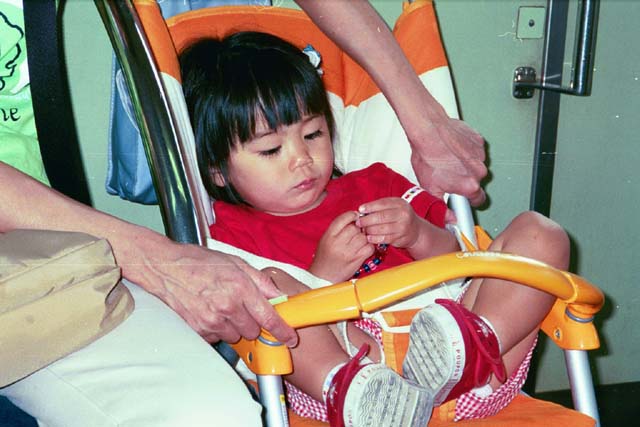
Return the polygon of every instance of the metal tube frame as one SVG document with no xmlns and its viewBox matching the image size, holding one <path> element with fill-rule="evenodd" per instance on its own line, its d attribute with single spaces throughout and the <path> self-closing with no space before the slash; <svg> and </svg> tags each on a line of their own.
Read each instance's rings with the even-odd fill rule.
<svg viewBox="0 0 640 427">
<path fill-rule="evenodd" d="M 564 354 L 565 358 L 574 407 L 577 410 L 590 416 L 596 420 L 596 427 L 600 427 L 600 420 L 591 373 L 587 350 L 564 350 Z"/>
<path fill-rule="evenodd" d="M 592 73 L 597 30 L 597 24 L 600 0 L 580 0 L 581 4 L 578 11 L 578 20 L 574 52 L 573 67 L 573 74 L 569 86 L 565 87 L 558 83 L 547 81 L 543 75 L 540 81 L 535 81 L 535 71 L 527 67 L 520 67 L 516 69 L 516 75 L 513 82 L 513 88 L 514 94 L 527 94 L 519 97 L 530 98 L 533 89 L 545 90 L 578 96 L 589 96 L 591 92 Z M 549 0 L 548 22 L 554 4 L 554 0 Z M 565 5 L 558 4 L 556 6 L 567 7 L 568 0 L 558 0 Z M 550 34 L 547 27 L 547 41 Z M 564 46 L 564 36 L 561 42 Z"/>
<path fill-rule="evenodd" d="M 169 106 L 168 96 L 143 27 L 131 0 L 94 0 L 124 74 L 136 119 L 143 143 L 157 196 L 166 235 L 174 241 L 205 246 L 208 233 L 208 225 L 204 208 L 198 197 L 197 183 L 200 178 L 185 160 L 182 141 Z M 227 362 L 234 364 L 238 359 L 237 354 L 227 343 L 219 342 L 213 346 Z"/>
<path fill-rule="evenodd" d="M 475 223 L 470 205 L 468 201 L 465 197 L 451 193 L 449 196 L 448 204 L 455 213 L 461 232 L 468 238 L 470 242 L 477 246 L 474 227 Z"/>
<path fill-rule="evenodd" d="M 285 397 L 282 378 L 278 375 L 258 375 L 257 378 L 260 400 L 265 410 L 264 421 L 266 427 L 288 427 L 289 425 L 287 410 L 285 403 Z"/>
<path fill-rule="evenodd" d="M 96 6 L 101 16 L 117 57 L 123 70 L 153 179 L 167 236 L 178 242 L 206 245 L 207 227 L 205 216 L 197 207 L 193 197 L 197 193 L 192 176 L 188 173 L 178 140 L 179 136 L 176 130 L 161 76 L 152 54 L 151 48 L 131 0 L 95 0 Z"/>
<path fill-rule="evenodd" d="M 550 213 L 557 138 L 557 133 L 561 93 L 553 91 L 541 91 L 539 97 L 534 154 L 530 200 L 530 208 L 548 217 Z M 546 31 L 541 70 L 541 76 L 544 81 L 554 84 L 561 84 L 564 58 L 564 50 L 568 12 L 568 0 L 548 0 Z"/>
</svg>

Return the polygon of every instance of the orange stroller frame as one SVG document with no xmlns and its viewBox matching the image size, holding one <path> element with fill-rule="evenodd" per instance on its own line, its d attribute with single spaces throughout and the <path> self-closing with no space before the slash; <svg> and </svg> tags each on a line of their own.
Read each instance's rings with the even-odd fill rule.
<svg viewBox="0 0 640 427">
<path fill-rule="evenodd" d="M 224 32 L 252 29 L 282 34 L 283 29 L 301 33 L 322 53 L 324 73 L 330 75 L 336 61 L 351 61 L 333 53 L 337 49 L 302 12 L 272 7 L 229 7 L 200 10 L 179 15 L 165 22 L 154 0 L 95 1 L 125 74 L 137 120 L 149 161 L 167 235 L 177 241 L 206 245 L 211 214 L 207 208 L 210 204 L 205 195 L 188 142 L 192 135 L 180 86 L 179 68 L 176 54 L 205 31 L 210 35 L 220 35 Z M 358 318 L 364 312 L 372 312 L 425 289 L 452 279 L 476 276 L 503 278 L 545 291 L 559 298 L 541 328 L 564 350 L 575 409 L 600 422 L 586 350 L 600 347 L 592 319 L 602 306 L 604 298 L 600 290 L 575 274 L 557 270 L 536 261 L 518 256 L 480 251 L 447 254 L 394 268 L 359 279 L 312 290 L 290 298 L 276 307 L 281 316 L 294 328 Z M 250 369 L 257 375 L 261 400 L 266 409 L 266 426 L 288 426 L 281 376 L 292 372 L 289 350 L 265 332 L 255 341 L 241 341 L 233 346 Z M 469 247 L 473 249 L 477 247 L 472 215 L 466 199 L 451 194 L 450 203 L 456 214 Z M 211 26 L 211 16 L 221 14 L 237 18 L 237 24 L 221 29 Z M 440 46 L 438 30 L 430 0 L 417 0 L 435 24 L 432 35 Z M 337 82 L 325 79 L 328 91 L 342 90 Z M 432 60 L 447 65 L 443 51 L 434 53 Z M 288 40 L 300 45 L 300 40 Z"/>
</svg>

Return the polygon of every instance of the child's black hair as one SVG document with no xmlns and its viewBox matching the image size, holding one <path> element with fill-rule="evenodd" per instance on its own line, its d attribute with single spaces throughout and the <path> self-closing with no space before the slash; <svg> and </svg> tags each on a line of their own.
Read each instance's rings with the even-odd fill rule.
<svg viewBox="0 0 640 427">
<path fill-rule="evenodd" d="M 333 139 L 334 121 L 323 83 L 318 73 L 301 50 L 276 36 L 257 32 L 239 32 L 221 40 L 203 39 L 190 46 L 180 57 L 184 93 L 194 131 L 199 171 L 206 189 L 213 198 L 237 204 L 244 202 L 229 181 L 227 164 L 233 145 L 251 140 L 255 134 L 257 122 L 264 120 L 271 130 L 300 121 L 304 115 L 321 115 L 326 118 L 330 134 Z M 212 177 L 213 167 L 220 172 L 225 180 L 225 187 L 217 186 Z"/>
</svg>

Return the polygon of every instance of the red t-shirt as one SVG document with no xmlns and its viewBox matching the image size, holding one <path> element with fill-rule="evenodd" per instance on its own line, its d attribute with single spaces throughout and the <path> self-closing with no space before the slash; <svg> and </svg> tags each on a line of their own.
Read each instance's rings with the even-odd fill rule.
<svg viewBox="0 0 640 427">
<path fill-rule="evenodd" d="M 367 168 L 350 173 L 330 181 L 327 186 L 327 196 L 317 208 L 301 214 L 290 216 L 276 216 L 259 211 L 244 205 L 233 205 L 218 200 L 214 204 L 216 223 L 210 226 L 211 237 L 215 239 L 264 257 L 298 266 L 307 270 L 311 264 L 316 247 L 326 229 L 337 216 L 347 211 L 356 211 L 360 204 L 385 197 L 407 197 L 417 214 L 438 226 L 443 227 L 447 204 L 423 190 L 414 195 L 418 188 L 404 177 L 380 163 L 375 163 Z M 389 246 L 377 271 L 409 262 L 414 260 L 406 250 Z"/>
</svg>

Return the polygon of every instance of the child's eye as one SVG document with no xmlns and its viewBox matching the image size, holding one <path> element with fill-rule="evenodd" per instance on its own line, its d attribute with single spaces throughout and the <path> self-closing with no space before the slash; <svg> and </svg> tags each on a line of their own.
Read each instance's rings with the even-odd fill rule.
<svg viewBox="0 0 640 427">
<path fill-rule="evenodd" d="M 307 140 L 312 140 L 317 138 L 323 135 L 323 133 L 321 129 L 316 130 L 316 131 L 306 135 L 303 137 Z"/>
<path fill-rule="evenodd" d="M 259 150 L 259 155 L 262 156 L 268 157 L 277 155 L 280 152 L 281 146 L 279 146 L 268 150 L 260 151 Z"/>
</svg>

